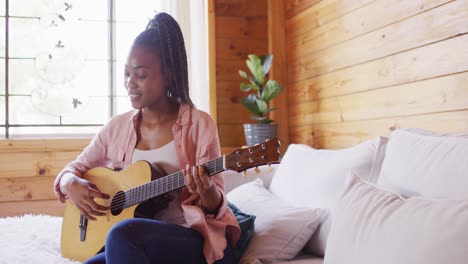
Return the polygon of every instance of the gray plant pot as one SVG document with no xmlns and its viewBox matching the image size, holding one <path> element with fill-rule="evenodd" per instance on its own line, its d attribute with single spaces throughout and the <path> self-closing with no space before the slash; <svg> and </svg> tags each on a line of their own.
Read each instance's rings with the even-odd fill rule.
<svg viewBox="0 0 468 264">
<path fill-rule="evenodd" d="M 245 139 L 248 146 L 252 146 L 256 144 L 265 142 L 268 139 L 272 139 L 277 137 L 278 126 L 279 125 L 275 123 L 272 123 L 268 124 L 244 124 L 244 127 Z"/>
</svg>

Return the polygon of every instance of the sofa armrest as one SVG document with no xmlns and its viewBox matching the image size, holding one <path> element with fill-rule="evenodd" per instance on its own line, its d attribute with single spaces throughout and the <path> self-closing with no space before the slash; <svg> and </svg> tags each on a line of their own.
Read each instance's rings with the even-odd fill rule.
<svg viewBox="0 0 468 264">
<path fill-rule="evenodd" d="M 227 193 L 238 186 L 243 184 L 254 180 L 257 178 L 261 178 L 265 187 L 268 188 L 275 172 L 279 164 L 271 164 L 272 170 L 268 172 L 268 166 L 259 167 L 260 172 L 255 174 L 254 169 L 247 170 L 247 177 L 245 177 L 240 173 L 233 171 L 228 171 L 224 172 L 224 180 L 225 192 Z"/>
</svg>

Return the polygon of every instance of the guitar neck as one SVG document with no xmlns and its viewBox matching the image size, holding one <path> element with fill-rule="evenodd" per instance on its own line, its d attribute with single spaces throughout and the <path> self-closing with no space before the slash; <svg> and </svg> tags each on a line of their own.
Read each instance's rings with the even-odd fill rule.
<svg viewBox="0 0 468 264">
<path fill-rule="evenodd" d="M 169 192 L 182 187 L 186 185 L 185 179 L 183 171 L 179 171 L 160 178 L 159 178 L 148 183 L 134 188 L 127 191 L 125 193 L 126 200 L 125 201 L 124 208 L 126 208 L 140 203 L 162 194 Z M 226 170 L 225 165 L 225 156 L 209 161 L 203 164 L 208 176 L 211 176 Z"/>
</svg>

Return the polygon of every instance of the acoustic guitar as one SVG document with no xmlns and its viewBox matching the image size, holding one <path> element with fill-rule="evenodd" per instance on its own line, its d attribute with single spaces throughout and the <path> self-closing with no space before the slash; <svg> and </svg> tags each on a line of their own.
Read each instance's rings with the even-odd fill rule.
<svg viewBox="0 0 468 264">
<path fill-rule="evenodd" d="M 97 221 L 89 221 L 82 215 L 72 202 L 68 200 L 66 204 L 61 233 L 61 253 L 64 257 L 76 260 L 83 261 L 98 253 L 104 246 L 106 237 L 112 226 L 125 219 L 137 217 L 138 208 L 153 200 L 157 200 L 173 190 L 177 190 L 185 185 L 183 170 L 167 175 L 158 167 L 145 161 L 139 161 L 120 171 L 115 171 L 108 168 L 99 167 L 91 169 L 83 174 L 83 178 L 93 183 L 103 192 L 110 195 L 110 200 L 96 198 L 95 202 L 109 207 L 104 216 L 97 216 Z M 228 170 L 243 172 L 250 168 L 278 163 L 280 159 L 279 149 L 280 145 L 278 138 L 248 148 L 238 149 L 229 154 L 207 162 L 203 164 L 209 176 Z"/>
</svg>

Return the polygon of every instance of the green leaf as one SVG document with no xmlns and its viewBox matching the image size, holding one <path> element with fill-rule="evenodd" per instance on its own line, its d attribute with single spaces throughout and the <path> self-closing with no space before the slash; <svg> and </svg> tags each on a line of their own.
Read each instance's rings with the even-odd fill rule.
<svg viewBox="0 0 468 264">
<path fill-rule="evenodd" d="M 275 107 L 272 108 L 269 108 L 266 112 L 265 114 L 267 114 L 272 111 L 279 109 Z"/>
<path fill-rule="evenodd" d="M 246 72 L 245 72 L 241 70 L 239 70 L 239 75 L 244 78 L 246 79 L 250 79 L 247 77 L 249 77 Z"/>
<path fill-rule="evenodd" d="M 250 81 L 251 84 L 257 87 L 255 90 L 258 90 L 258 84 L 254 77 L 251 76 L 244 72 L 245 71 L 239 70 L 239 75 L 244 78 Z"/>
<path fill-rule="evenodd" d="M 262 116 L 252 115 L 249 117 L 253 120 L 260 121 L 266 119 L 266 117 Z"/>
<path fill-rule="evenodd" d="M 259 116 L 261 116 L 261 112 L 259 110 L 256 102 L 257 100 L 257 98 L 255 94 L 250 94 L 247 96 L 242 98 L 242 104 L 253 114 Z"/>
<path fill-rule="evenodd" d="M 262 65 L 261 60 L 258 56 L 251 54 L 247 57 L 249 58 L 246 62 L 247 67 L 248 67 L 256 81 L 258 86 L 261 86 L 264 82 L 264 78 L 263 69 Z"/>
<path fill-rule="evenodd" d="M 249 117 L 253 120 L 260 121 L 258 122 L 264 124 L 268 124 L 274 121 L 264 116 L 258 116 L 252 115 Z"/>
<path fill-rule="evenodd" d="M 262 116 L 264 116 L 268 109 L 268 104 L 263 100 L 257 98 L 256 101 L 256 102 L 258 109 Z"/>
<path fill-rule="evenodd" d="M 240 85 L 240 90 L 244 92 L 246 92 L 250 91 L 251 87 L 250 86 L 252 85 L 248 84 L 242 83 Z"/>
<path fill-rule="evenodd" d="M 282 87 L 280 84 L 273 80 L 269 80 L 266 84 L 263 90 L 262 95 L 262 99 L 267 102 L 274 98 L 282 91 Z"/>
<path fill-rule="evenodd" d="M 278 107 L 271 107 L 273 108 L 268 108 L 267 114 L 268 113 L 270 113 L 272 111 L 278 110 Z"/>
<path fill-rule="evenodd" d="M 268 54 L 270 55 L 262 56 L 260 57 L 262 62 L 263 71 L 264 75 L 267 75 L 270 70 L 273 58 L 273 56 L 272 54 Z"/>
<path fill-rule="evenodd" d="M 262 120 L 260 120 L 260 123 L 264 124 L 268 124 L 272 122 L 273 122 L 273 120 L 266 118 Z"/>
</svg>

